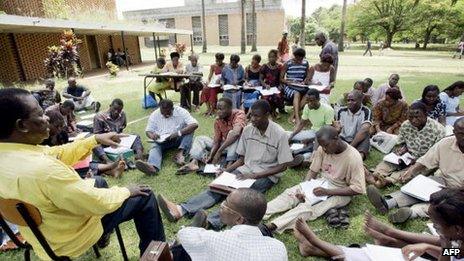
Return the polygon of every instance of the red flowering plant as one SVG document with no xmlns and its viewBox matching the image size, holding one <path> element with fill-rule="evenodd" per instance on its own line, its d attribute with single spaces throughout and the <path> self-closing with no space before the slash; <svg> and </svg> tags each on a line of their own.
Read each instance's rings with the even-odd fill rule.
<svg viewBox="0 0 464 261">
<path fill-rule="evenodd" d="M 82 41 L 76 37 L 72 30 L 65 30 L 60 37 L 60 45 L 56 46 L 48 46 L 48 55 L 44 62 L 46 69 L 47 73 L 47 77 L 55 77 L 66 78 L 79 75 L 80 73 L 80 60 L 77 48 Z"/>
</svg>

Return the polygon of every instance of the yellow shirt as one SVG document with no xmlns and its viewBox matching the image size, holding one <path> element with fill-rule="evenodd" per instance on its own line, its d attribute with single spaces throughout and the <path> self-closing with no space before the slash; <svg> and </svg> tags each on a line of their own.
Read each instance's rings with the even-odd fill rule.
<svg viewBox="0 0 464 261">
<path fill-rule="evenodd" d="M 39 227 L 53 250 L 58 256 L 62 255 L 76 257 L 82 254 L 95 244 L 101 236 L 103 232 L 101 217 L 118 209 L 130 195 L 128 188 L 114 187 L 108 189 L 94 188 L 94 179 L 83 180 L 70 166 L 89 155 L 92 149 L 97 143 L 94 136 L 85 139 L 60 146 L 52 147 L 14 143 L 0 143 L 0 197 L 6 199 L 18 199 L 33 205 L 40 210 L 43 222 Z M 20 232 L 33 247 L 36 254 L 42 259 L 50 259 L 28 227 L 20 227 Z"/>
</svg>

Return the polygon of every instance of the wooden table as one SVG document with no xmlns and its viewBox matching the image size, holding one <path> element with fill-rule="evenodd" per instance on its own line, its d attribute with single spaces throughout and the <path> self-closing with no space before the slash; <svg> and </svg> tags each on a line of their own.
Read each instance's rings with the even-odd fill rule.
<svg viewBox="0 0 464 261">
<path fill-rule="evenodd" d="M 158 77 L 176 79 L 184 79 L 188 78 L 192 76 L 196 76 L 196 74 L 190 75 L 192 74 L 162 74 L 156 73 L 158 74 L 152 73 L 148 73 L 144 74 L 140 74 L 137 76 L 141 76 L 144 77 L 144 105 L 145 109 L 147 107 L 146 100 L 146 91 L 147 87 L 151 84 L 154 79 Z M 147 83 L 147 79 L 150 78 L 151 78 L 149 82 Z"/>
</svg>

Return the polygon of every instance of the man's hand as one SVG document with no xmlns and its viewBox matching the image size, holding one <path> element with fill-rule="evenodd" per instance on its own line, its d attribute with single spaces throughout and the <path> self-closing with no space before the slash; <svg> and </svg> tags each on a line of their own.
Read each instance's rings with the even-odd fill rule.
<svg viewBox="0 0 464 261">
<path fill-rule="evenodd" d="M 130 197 L 143 196 L 148 196 L 151 191 L 152 191 L 150 187 L 146 185 L 129 185 L 127 187 L 130 192 Z"/>
<path fill-rule="evenodd" d="M 171 134 L 170 135 L 167 139 L 168 140 L 173 140 L 178 138 L 179 137 L 177 132 L 175 132 Z"/>
<path fill-rule="evenodd" d="M 294 195 L 301 203 L 304 203 L 305 201 L 305 196 L 301 191 L 299 188 Z"/>
<path fill-rule="evenodd" d="M 147 135 L 150 139 L 155 141 L 159 139 L 160 137 L 161 136 L 156 133 L 152 132 L 150 133 L 147 134 Z"/>
<path fill-rule="evenodd" d="M 217 162 L 220 162 L 222 152 L 220 152 L 218 151 L 214 156 L 211 161 L 212 162 L 210 163 L 215 165 L 219 163 Z"/>
<path fill-rule="evenodd" d="M 392 127 L 387 128 L 386 132 L 390 134 L 393 134 L 394 132 L 394 128 L 395 130 L 394 126 L 390 126 Z"/>
<path fill-rule="evenodd" d="M 240 174 L 236 174 L 237 179 L 240 180 L 253 179 L 256 177 L 252 174 L 248 174 L 238 173 Z"/>
<path fill-rule="evenodd" d="M 426 253 L 429 248 L 429 245 L 425 243 L 418 243 L 420 244 L 416 244 L 408 245 L 402 248 L 402 253 L 405 260 L 414 260 L 419 257 Z"/>
<path fill-rule="evenodd" d="M 407 152 L 408 152 L 408 150 L 406 146 L 400 146 L 402 147 L 398 147 L 395 152 L 395 154 L 398 154 L 396 155 L 401 156 Z"/>
<path fill-rule="evenodd" d="M 399 177 L 399 181 L 402 183 L 406 183 L 408 181 L 412 178 L 413 172 L 410 170 L 413 168 L 410 168 Z"/>
<path fill-rule="evenodd" d="M 333 123 L 333 127 L 338 131 L 336 132 L 340 133 L 343 127 L 340 122 L 341 121 L 334 121 Z"/>
<path fill-rule="evenodd" d="M 96 133 L 95 138 L 98 144 L 114 147 L 115 147 L 119 146 L 120 140 L 121 142 L 120 138 L 129 136 L 125 134 L 119 134 L 115 132 L 110 132 L 108 133 L 101 134 L 97 134 Z"/>
<path fill-rule="evenodd" d="M 328 190 L 324 188 L 320 187 L 316 187 L 313 191 L 314 195 L 319 197 L 320 196 L 327 196 L 328 194 Z"/>
</svg>

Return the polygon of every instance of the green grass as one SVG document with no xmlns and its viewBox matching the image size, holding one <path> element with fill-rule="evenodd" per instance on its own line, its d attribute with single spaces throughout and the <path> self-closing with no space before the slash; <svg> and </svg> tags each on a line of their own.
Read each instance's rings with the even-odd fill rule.
<svg viewBox="0 0 464 261">
<path fill-rule="evenodd" d="M 437 84 L 440 88 L 444 88 L 453 82 L 464 78 L 464 61 L 450 59 L 450 52 L 440 52 L 407 50 L 403 51 L 386 51 L 384 56 L 362 57 L 363 50 L 350 50 L 341 54 L 337 84 L 331 98 L 334 102 L 342 93 L 351 89 L 354 81 L 368 77 L 373 78 L 375 87 L 385 82 L 390 73 L 396 72 L 400 74 L 400 84 L 404 91 L 409 102 L 420 97 L 423 87 L 429 84 Z M 93 96 L 103 104 L 105 109 L 113 98 L 122 98 L 125 103 L 125 110 L 130 121 L 142 118 L 150 114 L 152 110 L 145 110 L 140 107 L 141 102 L 143 78 L 136 75 L 139 73 L 148 72 L 151 68 L 145 67 L 128 72 L 122 71 L 118 77 L 112 78 L 105 76 L 82 79 L 78 81 L 92 89 Z M 176 166 L 171 162 L 172 152 L 166 156 L 160 173 L 154 177 L 148 177 L 137 171 L 127 171 L 121 180 L 108 179 L 110 185 L 125 186 L 132 183 L 147 184 L 151 186 L 156 193 L 161 193 L 175 202 L 182 202 L 203 190 L 211 180 L 197 175 L 175 176 Z M 349 207 L 351 218 L 351 224 L 348 230 L 329 229 L 322 218 L 310 223 L 311 227 L 315 229 L 321 238 L 336 244 L 366 243 L 372 241 L 362 233 L 363 212 L 369 210 L 381 219 L 387 220 L 375 211 L 365 196 L 359 196 L 354 198 Z M 267 200 L 271 200 L 287 188 L 300 182 L 307 170 L 287 170 L 279 183 L 266 193 Z M 138 260 L 138 239 L 133 222 L 126 222 L 121 227 L 130 260 Z M 309 258 L 304 258 L 299 255 L 296 242 L 291 233 L 285 233 L 276 237 L 286 244 L 290 260 L 316 260 Z M 207 65 L 214 61 L 214 52 L 221 51 L 228 55 L 239 50 L 239 47 L 209 47 L 210 53 L 200 55 L 200 64 Z M 206 118 L 195 112 L 194 116 L 200 123 L 195 135 L 213 135 L 213 118 Z M 110 246 L 102 251 L 102 260 L 121 260 L 121 255 L 114 235 Z M 180 226 L 189 224 L 189 219 L 183 219 L 176 223 L 171 223 L 163 218 L 167 239 L 173 239 Z M 415 220 L 398 227 L 405 230 L 418 232 L 426 229 L 424 220 Z M 128 126 L 127 132 L 139 133 L 144 138 L 145 119 Z M 366 162 L 369 167 L 373 167 L 381 160 L 382 156 L 379 152 L 373 150 Z M 22 251 L 0 254 L 0 260 L 22 260 Z M 311 64 L 316 63 L 319 48 L 313 47 L 307 47 L 308 55 Z M 76 260 L 95 260 L 92 250 Z M 241 55 L 241 63 L 245 65 L 249 64 L 252 54 Z M 267 51 L 272 47 L 258 47 L 259 52 L 265 61 Z M 284 117 L 278 122 L 288 130 L 292 128 Z M 169 97 L 178 102 L 178 93 L 168 93 Z M 64 82 L 59 80 L 57 88 L 63 88 Z M 152 55 L 149 50 L 143 50 L 144 55 Z M 148 151 L 150 145 L 145 142 L 145 147 Z M 25 86 L 30 89 L 38 86 Z M 391 188 L 387 191 L 395 190 Z"/>
</svg>

